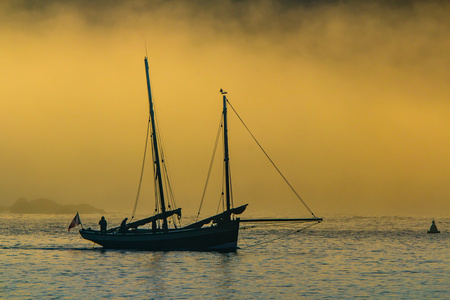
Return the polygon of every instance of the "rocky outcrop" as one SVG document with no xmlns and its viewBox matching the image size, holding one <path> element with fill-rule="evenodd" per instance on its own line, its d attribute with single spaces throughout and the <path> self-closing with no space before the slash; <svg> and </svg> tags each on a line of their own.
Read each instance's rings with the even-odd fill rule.
<svg viewBox="0 0 450 300">
<path fill-rule="evenodd" d="M 32 214 L 71 214 L 77 212 L 86 214 L 95 213 L 103 214 L 105 211 L 101 209 L 98 209 L 91 205 L 83 203 L 82 204 L 64 205 L 56 203 L 55 201 L 43 198 L 29 201 L 23 198 L 19 198 L 13 205 L 3 210 L 11 213 Z"/>
</svg>

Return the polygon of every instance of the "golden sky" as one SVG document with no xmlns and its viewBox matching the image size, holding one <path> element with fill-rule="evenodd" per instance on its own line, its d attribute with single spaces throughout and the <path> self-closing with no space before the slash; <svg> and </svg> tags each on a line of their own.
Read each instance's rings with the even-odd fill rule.
<svg viewBox="0 0 450 300">
<path fill-rule="evenodd" d="M 188 216 L 196 214 L 205 181 L 221 111 L 221 87 L 229 92 L 228 98 L 273 160 L 316 215 L 325 217 L 334 214 L 450 216 L 450 3 L 443 1 L 369 1 L 316 1 L 262 1 L 79 1 L 69 4 L 64 1 L 1 1 L 0 9 L 0 205 L 9 205 L 22 196 L 30 200 L 45 197 L 64 204 L 84 202 L 106 209 L 131 212 L 138 184 L 148 116 L 148 107 L 143 59 L 148 52 L 153 94 L 177 203 Z M 295 212 L 296 217 L 309 215 L 279 177 L 230 112 L 230 147 L 235 205 L 249 203 L 248 214 Z M 145 209 L 153 207 L 151 177 L 149 173 L 141 202 Z M 215 211 L 218 197 L 212 188 L 206 208 Z"/>
</svg>

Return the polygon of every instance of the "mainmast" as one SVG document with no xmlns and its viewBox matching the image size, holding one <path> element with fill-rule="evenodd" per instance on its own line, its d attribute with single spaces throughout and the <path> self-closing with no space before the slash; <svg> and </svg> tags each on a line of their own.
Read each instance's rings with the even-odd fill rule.
<svg viewBox="0 0 450 300">
<path fill-rule="evenodd" d="M 154 162 L 156 169 L 155 179 L 158 183 L 159 194 L 160 202 L 160 206 L 163 214 L 166 214 L 166 209 L 164 195 L 163 185 L 161 171 L 161 166 L 160 161 L 158 144 L 156 132 L 156 126 L 155 117 L 151 92 L 149 75 L 149 71 L 148 60 L 146 56 L 144 60 L 145 61 L 145 65 L 147 85 L 149 101 L 150 116 L 150 120 L 152 128 L 152 139 L 154 158 Z M 166 230 L 168 229 L 167 219 L 165 216 L 163 219 L 163 229 Z"/>
<path fill-rule="evenodd" d="M 224 153 L 225 175 L 225 180 L 226 188 L 225 192 L 226 200 L 226 208 L 228 212 L 231 208 L 230 191 L 230 180 L 229 159 L 228 138 L 227 114 L 227 100 L 226 96 L 227 92 L 226 92 L 221 89 L 220 91 L 223 96 L 223 110 L 224 126 L 223 131 L 224 129 Z"/>
</svg>

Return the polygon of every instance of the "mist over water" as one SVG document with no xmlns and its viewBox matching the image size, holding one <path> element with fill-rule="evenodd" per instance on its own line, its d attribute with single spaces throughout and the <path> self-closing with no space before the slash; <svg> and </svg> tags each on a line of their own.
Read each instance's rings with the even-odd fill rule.
<svg viewBox="0 0 450 300">
<path fill-rule="evenodd" d="M 450 44 L 448 39 L 450 6 L 446 1 L 158 1 L 81 1 L 70 3 L 63 1 L 3 1 L 0 5 L 0 54 L 2 58 L 0 100 L 0 205 L 9 205 L 21 196 L 31 200 L 43 197 L 68 204 L 86 202 L 104 209 L 131 211 L 137 188 L 148 114 L 143 57 L 147 48 L 155 103 L 178 205 L 193 216 L 199 204 L 221 110 L 220 87 L 228 91 L 230 101 L 287 178 L 317 215 L 335 214 L 448 216 L 450 209 L 450 155 L 450 119 L 449 86 Z M 287 214 L 296 206 L 299 214 L 308 214 L 263 158 L 242 128 L 230 125 L 230 140 L 235 204 L 249 203 L 249 214 L 261 211 Z M 142 208 L 150 213 L 153 209 L 151 171 L 149 167 L 143 194 Z M 208 195 L 211 205 L 204 210 L 215 211 L 220 193 L 220 169 Z M 230 123 L 237 124 L 237 119 L 230 114 Z"/>
</svg>

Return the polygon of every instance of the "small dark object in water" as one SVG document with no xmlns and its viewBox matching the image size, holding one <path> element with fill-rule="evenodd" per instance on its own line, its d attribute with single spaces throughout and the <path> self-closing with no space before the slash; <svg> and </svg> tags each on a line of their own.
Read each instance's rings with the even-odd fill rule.
<svg viewBox="0 0 450 300">
<path fill-rule="evenodd" d="M 439 229 L 438 231 L 436 224 L 435 226 L 435 222 L 433 219 L 432 224 L 429 231 L 426 232 L 429 234 L 440 233 Z"/>
</svg>

